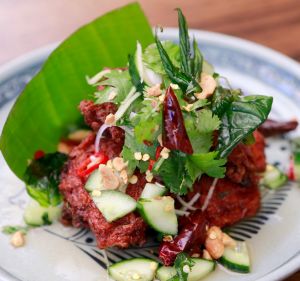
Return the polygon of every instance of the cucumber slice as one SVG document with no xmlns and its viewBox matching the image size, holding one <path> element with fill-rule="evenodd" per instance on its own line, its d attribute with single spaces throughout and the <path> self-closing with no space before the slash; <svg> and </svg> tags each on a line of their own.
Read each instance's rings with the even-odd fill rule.
<svg viewBox="0 0 300 281">
<path fill-rule="evenodd" d="M 161 281 L 167 281 L 171 278 L 175 276 L 177 273 L 175 268 L 170 266 L 163 266 L 158 269 L 156 274 L 157 278 Z"/>
<path fill-rule="evenodd" d="M 164 197 L 148 199 L 140 199 L 138 202 L 138 208 L 140 213 L 143 218 L 148 224 L 150 226 L 157 231 L 165 234 L 172 235 L 176 235 L 178 231 L 178 226 L 177 217 L 175 213 L 174 203 L 174 199 L 169 196 L 164 196 Z"/>
<path fill-rule="evenodd" d="M 101 174 L 99 170 L 100 169 L 97 169 L 91 173 L 88 178 L 85 185 L 85 189 L 89 191 L 90 192 L 97 189 L 99 190 L 103 190 L 103 187 L 101 179 Z"/>
<path fill-rule="evenodd" d="M 215 262 L 211 260 L 202 259 L 198 258 L 192 258 L 193 262 L 194 260 L 194 264 L 191 268 L 191 272 L 188 275 L 188 281 L 197 281 L 205 277 L 215 269 Z"/>
<path fill-rule="evenodd" d="M 53 223 L 52 222 L 58 219 L 61 213 L 61 206 L 56 206 L 42 207 L 38 202 L 34 200 L 30 200 L 24 211 L 24 220 L 27 225 L 36 226 L 40 226 L 45 224 L 46 223 L 45 219 L 47 219 L 47 222 Z"/>
<path fill-rule="evenodd" d="M 288 177 L 284 174 L 276 167 L 268 164 L 262 180 L 261 183 L 267 187 L 268 188 L 272 189 L 276 189 L 280 187 L 286 183 L 288 179 Z"/>
<path fill-rule="evenodd" d="M 194 264 L 191 268 L 191 272 L 188 275 L 187 281 L 196 281 L 200 280 L 205 277 L 211 272 L 214 271 L 215 267 L 215 262 L 210 260 L 203 259 L 197 258 L 192 258 Z M 163 266 L 158 269 L 157 274 L 156 273 L 157 277 L 160 281 L 168 281 L 168 280 L 176 275 L 176 269 L 173 267 L 167 267 Z"/>
<path fill-rule="evenodd" d="M 157 270 L 158 264 L 157 262 L 150 259 L 142 258 L 135 258 L 133 259 L 125 260 L 111 265 L 108 269 L 109 274 L 114 280 L 119 281 L 151 281 L 154 279 L 156 270 Z"/>
<path fill-rule="evenodd" d="M 136 209 L 136 201 L 131 197 L 130 196 L 119 191 L 111 190 L 104 190 L 106 191 L 101 191 L 100 196 L 94 196 L 92 193 L 91 196 L 92 198 L 97 207 L 108 222 L 111 222 L 126 215 L 130 213 Z"/>
<path fill-rule="evenodd" d="M 236 246 L 234 247 L 225 247 L 224 253 L 222 257 L 218 261 L 227 268 L 233 271 L 241 273 L 249 273 L 250 271 L 250 260 L 246 243 L 244 242 L 240 242 L 238 241 Z"/>
<path fill-rule="evenodd" d="M 162 196 L 166 193 L 167 189 L 164 186 L 157 183 L 153 184 L 154 183 L 147 183 L 145 186 L 141 195 L 140 198 L 145 198 L 149 199 L 154 198 L 158 196 Z"/>
</svg>

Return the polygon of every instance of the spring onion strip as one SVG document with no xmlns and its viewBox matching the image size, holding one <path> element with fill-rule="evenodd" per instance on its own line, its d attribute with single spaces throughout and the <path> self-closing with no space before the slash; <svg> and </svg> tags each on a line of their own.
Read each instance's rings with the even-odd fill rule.
<svg viewBox="0 0 300 281">
<path fill-rule="evenodd" d="M 163 163 L 165 159 L 161 157 L 157 162 L 154 168 L 155 172 L 156 170 L 157 172 Z"/>
<path fill-rule="evenodd" d="M 100 150 L 100 145 L 102 136 L 107 128 L 114 127 L 113 125 L 111 125 L 103 124 L 99 129 L 97 133 L 94 145 L 95 145 L 95 151 L 97 154 Z M 129 127 L 125 126 L 116 126 L 121 128 L 127 133 L 132 136 L 133 134 L 133 132 Z"/>
<path fill-rule="evenodd" d="M 111 70 L 110 69 L 106 69 L 98 73 L 92 77 L 91 78 L 87 76 L 86 75 L 86 80 L 89 85 L 93 85 L 95 84 L 103 78 L 103 76 L 111 72 Z"/>
<path fill-rule="evenodd" d="M 185 201 L 179 196 L 177 195 L 176 197 L 179 202 L 180 203 L 185 207 L 188 209 L 193 211 L 197 209 L 196 208 L 192 206 L 190 206 L 190 204 Z"/>
<path fill-rule="evenodd" d="M 190 213 L 187 211 L 186 211 L 175 209 L 175 213 L 180 216 L 188 216 Z"/>
<path fill-rule="evenodd" d="M 181 209 L 182 211 L 186 211 L 187 209 L 191 209 L 191 207 L 194 208 L 193 206 L 198 199 L 200 198 L 200 194 L 198 193 L 197 192 L 189 202 L 187 202 L 187 206 L 183 206 Z"/>
<path fill-rule="evenodd" d="M 212 197 L 216 186 L 218 181 L 218 178 L 215 178 L 211 186 L 210 187 L 209 191 L 206 198 L 201 210 L 204 211 L 205 211 L 208 206 L 210 201 Z"/>
<path fill-rule="evenodd" d="M 95 152 L 98 153 L 100 149 L 100 143 L 102 136 L 104 132 L 107 128 L 112 127 L 112 125 L 103 124 L 99 129 L 97 133 L 94 145 L 95 145 Z"/>
<path fill-rule="evenodd" d="M 115 114 L 115 119 L 116 121 L 120 119 L 124 114 L 126 111 L 130 106 L 141 94 L 142 93 L 136 92 L 136 91 L 135 87 L 133 87 L 128 94 L 124 101 L 123 101 Z"/>
</svg>

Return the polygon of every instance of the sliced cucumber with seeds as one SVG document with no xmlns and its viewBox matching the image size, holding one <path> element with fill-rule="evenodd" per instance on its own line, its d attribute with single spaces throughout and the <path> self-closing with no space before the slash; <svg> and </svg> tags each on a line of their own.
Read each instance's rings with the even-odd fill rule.
<svg viewBox="0 0 300 281">
<path fill-rule="evenodd" d="M 280 187 L 286 183 L 288 179 L 289 178 L 276 167 L 272 165 L 268 164 L 262 180 L 261 181 L 262 184 L 271 189 L 276 189 Z"/>
<path fill-rule="evenodd" d="M 151 281 L 154 279 L 156 270 L 157 270 L 158 264 L 157 262 L 150 259 L 142 258 L 135 258 L 133 259 L 125 260 L 111 265 L 108 269 L 109 274 L 114 280 L 119 281 Z"/>
<path fill-rule="evenodd" d="M 194 260 L 194 264 L 191 268 L 191 272 L 188 275 L 188 281 L 196 281 L 200 280 L 205 277 L 215 269 L 215 262 L 211 260 L 209 260 L 198 258 L 192 258 L 193 262 Z"/>
<path fill-rule="evenodd" d="M 140 199 L 138 202 L 138 209 L 140 213 L 143 218 L 148 224 L 150 226 L 157 231 L 161 233 L 172 235 L 176 235 L 178 231 L 178 226 L 177 217 L 175 213 L 174 203 L 174 199 L 169 196 L 164 196 L 159 198 L 145 199 Z"/>
<path fill-rule="evenodd" d="M 220 258 L 219 262 L 227 268 L 233 271 L 241 273 L 249 273 L 250 271 L 250 260 L 246 243 L 244 242 L 240 242 L 238 241 L 236 246 L 234 247 L 225 247 L 224 253 L 222 257 Z"/>
<path fill-rule="evenodd" d="M 88 178 L 85 185 L 85 189 L 89 191 L 90 192 L 97 189 L 100 190 L 104 189 L 102 183 L 101 177 L 101 173 L 100 173 L 99 169 L 97 169 L 91 173 Z"/>
<path fill-rule="evenodd" d="M 33 226 L 40 226 L 46 224 L 52 223 L 54 221 L 58 219 L 61 213 L 61 206 L 56 206 L 42 207 L 37 201 L 33 200 L 31 200 L 26 207 L 24 213 L 24 220 L 26 224 Z"/>
<path fill-rule="evenodd" d="M 91 195 L 94 202 L 104 217 L 109 223 L 124 216 L 130 213 L 136 209 L 136 201 L 130 196 L 119 191 L 111 190 L 107 190 L 99 192 L 99 195 L 94 192 Z"/>
<path fill-rule="evenodd" d="M 141 198 L 154 198 L 158 196 L 162 196 L 166 193 L 167 189 L 162 185 L 161 185 L 158 183 L 152 184 L 154 183 L 147 183 L 144 188 L 140 197 Z"/>
<path fill-rule="evenodd" d="M 177 273 L 175 268 L 170 266 L 163 266 L 158 269 L 156 274 L 157 278 L 161 281 L 167 281 L 171 278 L 175 276 Z"/>
</svg>

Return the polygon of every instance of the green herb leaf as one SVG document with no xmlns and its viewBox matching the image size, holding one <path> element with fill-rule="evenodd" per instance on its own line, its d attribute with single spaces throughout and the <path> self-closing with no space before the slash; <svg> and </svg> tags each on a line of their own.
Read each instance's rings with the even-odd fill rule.
<svg viewBox="0 0 300 281">
<path fill-rule="evenodd" d="M 237 144 L 247 137 L 258 127 L 266 120 L 271 109 L 273 98 L 265 96 L 260 96 L 251 96 L 241 97 L 239 100 L 231 102 L 230 104 L 226 105 L 227 110 L 223 114 L 222 119 L 222 123 L 219 131 L 218 144 L 217 150 L 220 152 L 220 157 L 223 158 L 227 157 L 229 154 Z"/>
<path fill-rule="evenodd" d="M 190 55 L 191 57 L 190 48 L 190 44 L 188 30 L 186 20 L 181 10 L 182 9 L 177 8 L 178 16 L 179 35 L 180 45 L 181 70 L 187 74 L 191 74 Z"/>
<path fill-rule="evenodd" d="M 3 226 L 2 231 L 5 235 L 6 234 L 10 235 L 16 233 L 17 231 L 21 231 L 23 234 L 27 234 L 27 233 L 30 228 L 29 226 L 20 226 L 16 225 L 14 226 L 6 225 L 8 226 Z"/>
<path fill-rule="evenodd" d="M 65 127 L 78 121 L 80 114 L 77 108 L 80 101 L 89 97 L 95 90 L 86 83 L 85 76 L 95 74 L 105 67 L 116 67 L 125 66 L 127 62 L 127 55 L 135 51 L 137 39 L 144 47 L 153 42 L 152 30 L 138 4 L 134 3 L 110 12 L 103 16 L 82 27 L 62 43 L 49 57 L 41 70 L 26 87 L 18 99 L 9 115 L 3 130 L 0 142 L 0 148 L 10 168 L 18 177 L 22 179 L 27 166 L 27 160 L 31 158 L 35 151 L 41 149 L 47 152 L 56 151 L 57 144 Z"/>
<path fill-rule="evenodd" d="M 58 205 L 61 201 L 61 197 L 58 186 L 60 181 L 60 174 L 64 164 L 68 157 L 64 154 L 56 152 L 57 153 L 47 154 L 43 157 L 32 161 L 30 165 L 27 167 L 26 172 L 24 176 L 24 180 L 26 184 L 26 189 L 29 195 L 39 203 L 42 207 L 54 206 Z"/>
<path fill-rule="evenodd" d="M 156 165 L 160 162 L 158 161 L 154 166 L 153 171 L 161 177 L 166 187 L 173 193 L 181 195 L 186 194 L 188 190 L 192 184 L 186 174 L 185 166 L 186 160 L 186 155 L 180 152 L 176 151 L 170 151 L 169 158 L 164 160 L 156 173 Z"/>
<path fill-rule="evenodd" d="M 151 159 L 155 159 L 155 157 L 156 145 L 148 146 L 143 143 L 139 143 L 134 136 L 129 134 L 130 133 L 125 133 L 125 141 L 122 152 L 121 154 L 125 161 L 128 161 L 128 169 L 131 174 L 136 168 L 139 168 L 142 173 L 146 171 L 148 169 L 149 163 L 148 161 L 137 161 L 134 157 L 134 153 L 136 152 L 140 152 L 143 154 L 149 154 Z"/>
<path fill-rule="evenodd" d="M 166 73 L 164 69 L 160 55 L 156 45 L 155 43 L 150 45 L 145 49 L 143 56 L 143 61 L 147 67 L 154 71 L 156 73 L 160 74 L 165 75 Z M 168 55 L 174 67 L 179 68 L 180 66 L 180 59 L 179 46 L 174 43 L 170 41 L 161 41 L 162 45 L 164 49 Z"/>
<path fill-rule="evenodd" d="M 51 225 L 52 223 L 52 222 L 49 218 L 49 214 L 46 212 L 42 215 L 43 225 Z"/>
<path fill-rule="evenodd" d="M 206 174 L 211 177 L 218 178 L 223 178 L 227 169 L 223 166 L 226 164 L 226 159 L 218 159 L 218 154 L 217 150 L 212 152 L 197 154 L 190 155 L 187 157 L 186 168 L 188 173 L 193 181 L 194 181 L 200 176 L 203 174 Z"/>
<path fill-rule="evenodd" d="M 198 83 L 189 75 L 185 73 L 178 70 L 173 64 L 171 60 L 157 36 L 156 35 L 155 39 L 157 47 L 158 50 L 162 61 L 163 66 L 165 71 L 172 83 L 174 83 L 178 85 L 183 92 L 184 93 L 190 93 L 198 91 L 202 90 L 201 89 Z"/>
<path fill-rule="evenodd" d="M 213 135 L 214 131 L 218 129 L 220 125 L 220 121 L 218 117 L 212 114 L 212 111 L 207 109 L 203 109 L 191 115 L 185 116 L 185 123 L 189 138 L 191 142 L 193 147 L 194 153 L 205 153 L 209 151 L 212 145 L 213 141 Z"/>
<path fill-rule="evenodd" d="M 104 75 L 104 80 L 96 84 L 98 85 L 105 86 L 105 89 L 101 91 L 98 91 L 95 93 L 96 103 L 100 104 L 106 102 L 114 102 L 115 104 L 119 104 L 125 99 L 127 95 L 130 91 L 133 85 L 128 70 L 123 71 L 121 72 L 118 70 L 112 70 L 111 72 Z M 112 101 L 109 97 L 112 92 L 115 92 L 116 94 L 115 98 Z"/>
<path fill-rule="evenodd" d="M 203 63 L 203 57 L 202 53 L 201 53 L 196 40 L 194 37 L 193 42 L 193 58 L 191 61 L 191 73 L 194 78 L 197 79 L 199 78 L 202 71 Z"/>
<path fill-rule="evenodd" d="M 142 80 L 138 71 L 134 58 L 134 56 L 130 55 L 129 56 L 129 73 L 131 77 L 131 81 L 133 85 L 134 85 L 137 90 L 137 91 L 142 93 L 144 89 L 145 85 L 145 84 Z"/>
<path fill-rule="evenodd" d="M 188 279 L 188 272 L 187 274 L 184 270 L 184 266 L 188 266 L 191 269 L 193 267 L 194 263 L 194 261 L 186 254 L 182 252 L 178 254 L 174 263 L 174 266 L 176 270 L 177 274 L 173 277 L 168 280 L 169 281 L 187 281 Z"/>
</svg>

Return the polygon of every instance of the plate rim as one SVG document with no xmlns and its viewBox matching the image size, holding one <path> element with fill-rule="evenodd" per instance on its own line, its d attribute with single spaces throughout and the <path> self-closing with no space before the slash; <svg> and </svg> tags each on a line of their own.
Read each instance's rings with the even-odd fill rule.
<svg viewBox="0 0 300 281">
<path fill-rule="evenodd" d="M 205 38 L 206 41 L 236 49 L 244 52 L 248 52 L 257 57 L 262 58 L 291 72 L 297 77 L 300 77 L 300 63 L 284 54 L 281 53 L 273 49 L 251 41 L 230 35 L 220 33 L 195 29 L 190 29 L 190 34 L 194 36 L 201 43 L 201 39 Z M 59 44 L 59 42 L 51 43 L 21 55 L 12 60 L 0 65 L 0 83 L 8 79 L 23 69 L 39 63 L 47 58 L 51 53 Z M 269 281 L 280 280 L 283 278 L 287 277 L 300 269 L 300 254 L 298 253 L 293 257 L 282 265 L 257 280 L 258 281 Z M 166 27 L 162 36 L 164 36 L 176 38 L 178 35 L 178 28 Z M 3 272 L 0 268 L 0 273 Z"/>
</svg>

